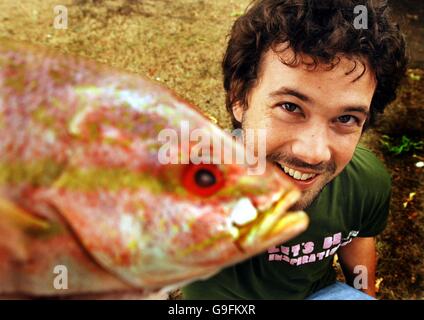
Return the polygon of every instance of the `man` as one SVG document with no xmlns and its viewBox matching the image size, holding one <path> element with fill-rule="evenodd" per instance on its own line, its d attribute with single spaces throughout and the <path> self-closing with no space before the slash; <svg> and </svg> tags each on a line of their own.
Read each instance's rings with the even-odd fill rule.
<svg viewBox="0 0 424 320">
<path fill-rule="evenodd" d="M 188 299 L 369 299 L 375 296 L 375 271 L 376 263 L 375 236 L 385 228 L 388 213 L 391 187 L 390 177 L 379 160 L 369 151 L 358 145 L 359 139 L 366 128 L 374 123 L 376 117 L 396 96 L 395 91 L 406 69 L 405 42 L 397 27 L 389 20 L 386 5 L 377 1 L 332 0 L 324 1 L 298 0 L 266 0 L 254 2 L 248 11 L 235 21 L 223 62 L 224 84 L 227 95 L 227 108 L 231 115 L 234 127 L 245 130 L 265 128 L 267 132 L 267 157 L 287 177 L 302 190 L 302 197 L 294 209 L 304 209 L 310 216 L 310 225 L 304 233 L 292 240 L 246 261 L 226 269 L 210 279 L 193 283 L 183 289 L 183 296 Z M 332 263 L 336 252 L 349 286 L 336 282 Z M 355 19 L 359 13 L 357 5 L 361 5 L 362 14 L 365 6 L 368 21 L 365 26 Z"/>
</svg>

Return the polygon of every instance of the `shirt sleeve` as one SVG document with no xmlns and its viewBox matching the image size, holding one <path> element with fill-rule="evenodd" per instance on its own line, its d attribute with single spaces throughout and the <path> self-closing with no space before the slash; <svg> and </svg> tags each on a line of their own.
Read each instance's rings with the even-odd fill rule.
<svg viewBox="0 0 424 320">
<path fill-rule="evenodd" d="M 363 213 L 358 237 L 374 237 L 383 231 L 387 224 L 390 209 L 391 189 L 391 177 L 385 170 L 378 173 L 380 174 L 373 176 L 373 182 L 368 185 L 368 196 L 369 194 L 368 202 L 370 205 L 366 206 Z"/>
</svg>

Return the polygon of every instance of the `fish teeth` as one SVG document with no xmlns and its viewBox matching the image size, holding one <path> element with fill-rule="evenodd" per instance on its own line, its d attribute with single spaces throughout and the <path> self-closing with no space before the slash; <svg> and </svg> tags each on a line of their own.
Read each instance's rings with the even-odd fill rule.
<svg viewBox="0 0 424 320">
<path fill-rule="evenodd" d="M 258 215 L 257 209 L 255 208 L 249 198 L 241 198 L 235 205 L 232 210 L 230 217 L 230 219 L 235 225 L 242 226 L 256 219 Z"/>
<path fill-rule="evenodd" d="M 279 164 L 280 166 L 284 171 L 286 173 L 296 180 L 300 180 L 302 181 L 310 179 L 316 176 L 316 174 L 310 173 L 312 174 L 306 173 L 305 173 L 295 170 L 283 165 Z"/>
</svg>

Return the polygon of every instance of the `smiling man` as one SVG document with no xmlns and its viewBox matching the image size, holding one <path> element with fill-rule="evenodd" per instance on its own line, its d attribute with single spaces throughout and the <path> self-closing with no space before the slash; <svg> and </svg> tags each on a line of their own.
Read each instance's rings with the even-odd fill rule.
<svg viewBox="0 0 424 320">
<path fill-rule="evenodd" d="M 304 233 L 288 242 L 272 248 L 265 253 L 226 269 L 208 280 L 195 282 L 183 289 L 184 298 L 191 299 L 370 299 L 375 295 L 375 277 L 376 255 L 374 237 L 385 228 L 388 213 L 391 187 L 390 177 L 379 160 L 369 150 L 357 145 L 364 131 L 396 96 L 395 92 L 406 69 L 405 44 L 399 29 L 389 20 L 386 4 L 376 1 L 331 0 L 325 1 L 296 0 L 266 0 L 254 2 L 247 12 L 235 21 L 223 62 L 224 84 L 227 94 L 227 106 L 235 128 L 267 130 L 267 158 L 289 179 L 302 190 L 302 196 L 295 209 L 303 209 L 310 215 L 310 226 Z M 366 6 L 368 22 L 365 28 L 355 28 L 356 5 Z M 336 281 L 332 263 L 337 252 L 348 285 Z"/>
</svg>

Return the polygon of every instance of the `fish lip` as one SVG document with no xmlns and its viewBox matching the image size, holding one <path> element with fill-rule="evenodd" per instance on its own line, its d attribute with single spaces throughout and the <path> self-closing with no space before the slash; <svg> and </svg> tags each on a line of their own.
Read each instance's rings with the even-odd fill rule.
<svg viewBox="0 0 424 320">
<path fill-rule="evenodd" d="M 242 226 L 232 225 L 233 228 L 238 228 L 237 236 L 233 236 L 235 246 L 243 253 L 247 253 L 269 237 L 273 230 L 275 225 L 284 219 L 284 218 L 289 216 L 288 208 L 289 208 L 299 199 L 301 192 L 297 189 L 291 189 L 280 197 L 269 209 L 262 211 L 258 211 L 258 215 L 256 219 Z M 300 211 L 301 215 L 297 217 L 299 221 L 305 220 L 303 215 L 307 215 L 302 211 Z M 305 223 L 300 223 L 297 227 L 301 229 L 305 228 Z M 295 225 L 293 229 L 297 229 Z M 290 223 L 289 227 L 286 229 L 290 229 Z"/>
</svg>

